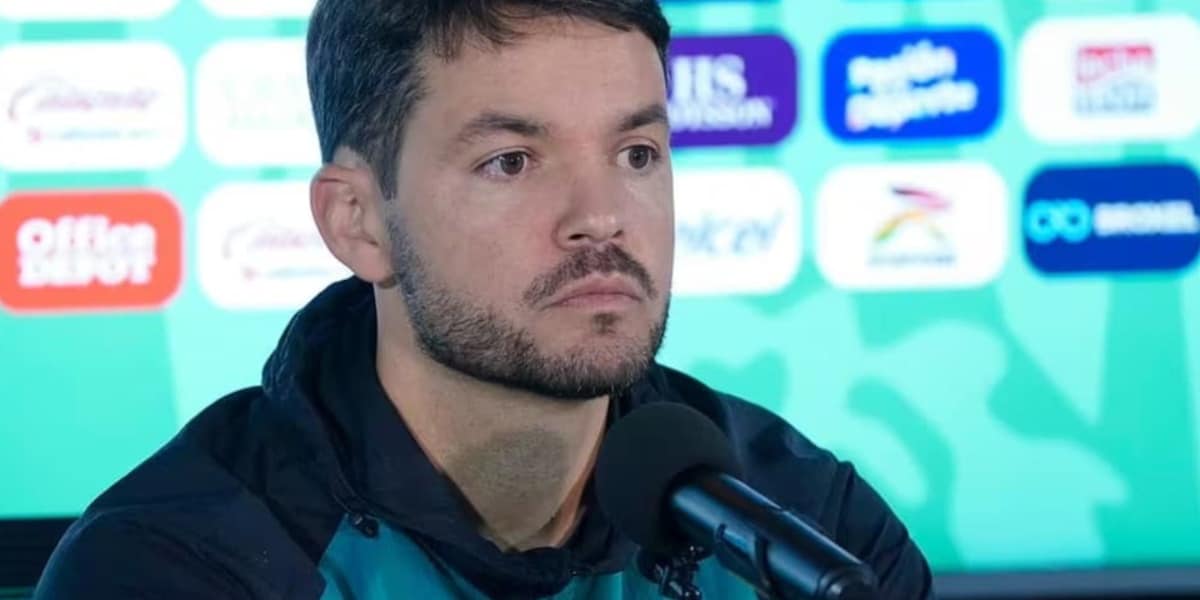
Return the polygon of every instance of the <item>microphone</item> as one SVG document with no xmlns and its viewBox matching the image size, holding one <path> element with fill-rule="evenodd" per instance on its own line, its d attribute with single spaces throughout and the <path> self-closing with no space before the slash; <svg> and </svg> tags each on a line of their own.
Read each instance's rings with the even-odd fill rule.
<svg viewBox="0 0 1200 600">
<path fill-rule="evenodd" d="M 738 465 L 733 450 L 721 430 L 703 414 L 681 403 L 660 402 L 642 406 L 616 422 L 603 440 L 596 465 L 596 493 L 601 510 L 626 535 L 648 552 L 661 557 L 678 557 L 702 549 L 712 553 L 722 565 L 755 587 L 761 596 L 786 599 L 861 600 L 878 598 L 876 576 L 868 567 L 815 528 L 737 479 Z"/>
</svg>

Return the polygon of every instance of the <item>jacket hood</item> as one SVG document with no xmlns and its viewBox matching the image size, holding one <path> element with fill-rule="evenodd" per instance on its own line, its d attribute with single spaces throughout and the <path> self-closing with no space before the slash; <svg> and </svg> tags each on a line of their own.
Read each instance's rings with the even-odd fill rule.
<svg viewBox="0 0 1200 600">
<path fill-rule="evenodd" d="M 293 422 L 307 445 L 323 460 L 332 490 L 350 517 L 368 523 L 376 519 L 406 532 L 436 558 L 492 597 L 528 597 L 554 594 L 566 586 L 574 575 L 619 572 L 628 565 L 637 546 L 618 533 L 596 507 L 588 484 L 583 518 L 571 540 L 561 548 L 540 548 L 522 552 L 503 552 L 477 533 L 474 512 L 451 481 L 431 464 L 382 388 L 375 369 L 376 327 L 373 286 L 353 277 L 331 285 L 294 316 L 263 370 L 263 388 L 269 404 Z M 657 399 L 656 368 L 630 392 L 614 399 L 610 421 L 642 402 Z M 361 528 L 370 536 L 370 526 Z"/>
</svg>

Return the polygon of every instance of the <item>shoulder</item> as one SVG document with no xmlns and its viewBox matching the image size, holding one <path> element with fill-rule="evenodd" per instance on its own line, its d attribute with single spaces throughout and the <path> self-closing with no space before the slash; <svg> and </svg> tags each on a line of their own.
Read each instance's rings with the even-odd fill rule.
<svg viewBox="0 0 1200 600">
<path fill-rule="evenodd" d="M 880 495 L 857 472 L 853 465 L 817 444 L 775 413 L 744 399 L 712 389 L 690 376 L 664 367 L 661 373 L 672 400 L 689 404 L 712 419 L 729 437 L 743 470 L 744 480 L 785 508 L 813 522 L 837 543 L 871 566 L 881 579 L 884 598 L 931 598 L 933 594 L 930 570 L 924 557 L 910 537 L 907 529 Z"/>
<path fill-rule="evenodd" d="M 262 495 L 262 483 L 230 461 L 237 454 L 257 455 L 261 440 L 238 442 L 257 438 L 244 421 L 257 393 L 248 389 L 220 400 L 195 419 L 180 434 L 98 497 L 61 539 L 46 568 L 36 592 L 35 598 L 99 597 L 250 598 L 293 597 L 297 586 L 311 591 L 294 597 L 318 597 L 322 585 L 310 562 Z M 305 582 L 304 572 L 311 572 L 313 578 Z"/>
<path fill-rule="evenodd" d="M 660 393 L 668 400 L 684 403 L 706 415 L 727 434 L 749 478 L 768 468 L 779 466 L 803 466 L 810 471 L 832 470 L 843 466 L 832 453 L 817 445 L 785 420 L 764 407 L 733 395 L 713 389 L 691 376 L 667 367 L 656 367 L 656 383 Z"/>
</svg>

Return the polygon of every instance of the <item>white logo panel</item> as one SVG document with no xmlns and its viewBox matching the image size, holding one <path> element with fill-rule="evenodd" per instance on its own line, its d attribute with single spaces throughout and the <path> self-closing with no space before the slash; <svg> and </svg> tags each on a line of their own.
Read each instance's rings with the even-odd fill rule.
<svg viewBox="0 0 1200 600">
<path fill-rule="evenodd" d="M 235 183 L 222 186 L 205 199 L 198 212 L 197 229 L 197 268 L 202 289 L 216 305 L 229 309 L 292 309 L 302 306 L 327 285 L 351 273 L 328 252 L 310 215 L 308 182 L 283 182 L 279 183 Z"/>
<path fill-rule="evenodd" d="M 149 42 L 107 43 L 40 43 L 15 45 L 0 49 L 0 139 L 0 167 L 17 171 L 58 171 L 140 169 L 161 168 L 172 162 L 183 146 L 186 133 L 185 74 L 177 56 L 164 44 Z"/>
<path fill-rule="evenodd" d="M 200 59 L 196 77 L 196 117 L 197 137 L 204 152 L 215 162 L 224 166 L 315 166 L 320 164 L 319 146 L 308 98 L 303 40 L 238 40 L 218 43 Z"/>
<path fill-rule="evenodd" d="M 778 292 L 790 283 L 798 271 L 801 256 L 800 195 L 787 174 L 773 169 L 746 169 L 703 172 L 676 172 L 674 194 L 675 201 L 676 235 L 673 292 L 678 295 L 767 294 Z"/>
<path fill-rule="evenodd" d="M 982 163 L 913 163 L 843 167 L 833 172 L 822 185 L 816 207 L 816 260 L 823 274 L 837 287 L 861 290 L 875 290 L 976 287 L 993 280 L 1006 261 L 1008 236 L 1005 183 L 992 167 Z"/>
<path fill-rule="evenodd" d="M 228 18 L 306 18 L 310 16 L 315 5 L 315 0 L 201 0 L 209 11 L 218 16 Z"/>
<path fill-rule="evenodd" d="M 1019 50 L 1019 99 L 1021 115 L 1031 133 L 1040 140 L 1054 142 L 1178 139 L 1188 137 L 1200 127 L 1200 82 L 1197 78 L 1196 60 L 1200 53 L 1200 24 L 1182 15 L 1130 15 L 1071 19 L 1064 18 L 1041 21 L 1029 30 Z"/>
<path fill-rule="evenodd" d="M 0 18 L 19 21 L 125 20 L 152 19 L 162 16 L 177 5 L 177 0 L 0 0 Z"/>
</svg>

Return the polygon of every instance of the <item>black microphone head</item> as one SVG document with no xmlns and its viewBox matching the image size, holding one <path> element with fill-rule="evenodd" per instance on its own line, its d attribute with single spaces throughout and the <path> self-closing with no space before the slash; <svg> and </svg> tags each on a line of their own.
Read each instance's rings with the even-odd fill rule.
<svg viewBox="0 0 1200 600">
<path fill-rule="evenodd" d="M 739 469 L 732 448 L 722 431 L 704 415 L 688 406 L 672 402 L 656 402 L 638 408 L 613 424 L 602 443 L 596 465 L 596 491 L 600 508 L 619 530 L 645 549 L 662 554 L 674 554 L 687 545 L 686 541 L 677 537 L 666 513 L 670 493 L 683 473 L 698 469 L 709 469 L 737 476 Z"/>
</svg>

